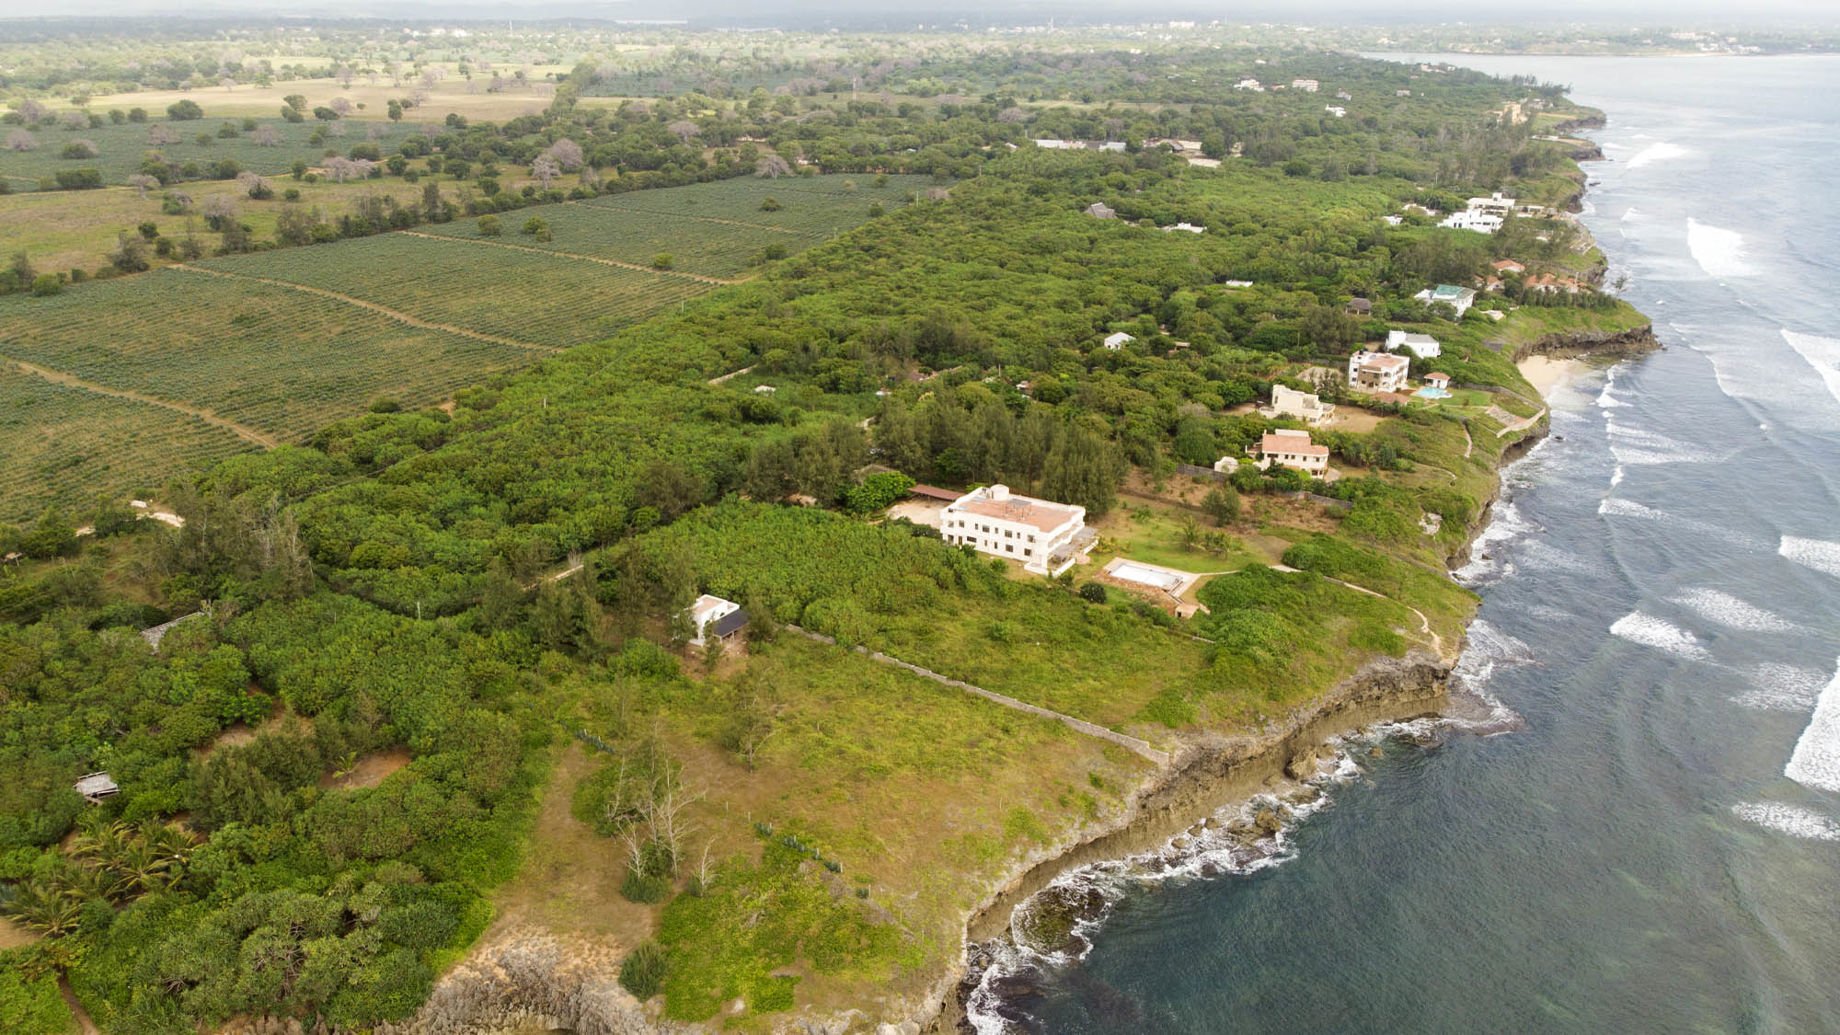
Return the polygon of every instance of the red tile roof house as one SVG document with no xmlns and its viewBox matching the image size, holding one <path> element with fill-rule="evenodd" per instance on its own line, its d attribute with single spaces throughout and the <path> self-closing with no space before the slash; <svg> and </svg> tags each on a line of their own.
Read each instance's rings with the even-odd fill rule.
<svg viewBox="0 0 1840 1035">
<path fill-rule="evenodd" d="M 1525 266 L 1521 263 L 1510 258 L 1493 262 L 1491 267 L 1498 273 L 1525 273 Z"/>
<path fill-rule="evenodd" d="M 1308 432 L 1295 430 L 1278 430 L 1264 435 L 1258 448 L 1262 466 L 1268 467 L 1271 463 L 1320 476 L 1327 471 L 1330 450 L 1328 446 L 1312 442 Z"/>
</svg>

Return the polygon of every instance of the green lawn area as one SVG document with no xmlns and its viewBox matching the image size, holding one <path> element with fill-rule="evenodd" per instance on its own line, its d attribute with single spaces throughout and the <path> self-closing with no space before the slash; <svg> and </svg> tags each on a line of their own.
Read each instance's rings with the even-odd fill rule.
<svg viewBox="0 0 1840 1035">
<path fill-rule="evenodd" d="M 1209 549 L 1202 545 L 1190 547 L 1183 544 L 1183 528 L 1189 512 L 1135 502 L 1111 514 L 1100 527 L 1100 543 L 1093 555 L 1094 567 L 1079 570 L 1082 575 L 1096 574 L 1110 559 L 1117 556 L 1196 573 L 1234 571 L 1262 559 L 1239 538 L 1215 527 L 1211 520 L 1194 514 L 1193 518 L 1201 534 L 1216 533 L 1220 535 L 1221 549 Z"/>
</svg>

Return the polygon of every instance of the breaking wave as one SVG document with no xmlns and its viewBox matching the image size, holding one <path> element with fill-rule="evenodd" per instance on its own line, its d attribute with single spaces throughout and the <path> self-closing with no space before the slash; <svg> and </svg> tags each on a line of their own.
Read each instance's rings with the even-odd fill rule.
<svg viewBox="0 0 1840 1035">
<path fill-rule="evenodd" d="M 1652 163 L 1688 156 L 1692 153 L 1686 148 L 1667 142 L 1660 142 L 1650 145 L 1628 160 L 1625 167 L 1631 169 L 1637 169 Z"/>
<path fill-rule="evenodd" d="M 1735 629 L 1759 632 L 1788 632 L 1798 628 L 1795 624 L 1775 614 L 1722 591 L 1708 588 L 1696 588 L 1677 594 L 1672 600 L 1709 621 Z"/>
<path fill-rule="evenodd" d="M 1820 693 L 1812 719 L 1800 738 L 1784 771 L 1786 777 L 1806 786 L 1823 790 L 1840 792 L 1840 665 L 1834 677 Z"/>
<path fill-rule="evenodd" d="M 1840 840 L 1840 825 L 1824 815 L 1804 807 L 1772 802 L 1747 802 L 1734 806 L 1731 811 L 1741 819 L 1779 832 L 1806 839 L 1831 841 Z"/>
<path fill-rule="evenodd" d="M 1752 688 L 1732 699 L 1741 706 L 1760 710 L 1805 712 L 1813 707 L 1820 695 L 1826 674 L 1818 670 L 1778 663 L 1765 663 L 1756 667 L 1751 673 Z"/>
<path fill-rule="evenodd" d="M 1694 660 L 1708 660 L 1710 655 L 1693 634 L 1662 619 L 1637 611 L 1624 616 L 1611 625 L 1610 633 L 1631 642 Z"/>
<path fill-rule="evenodd" d="M 1701 223 L 1689 217 L 1687 237 L 1688 247 L 1693 258 L 1708 276 L 1718 279 L 1750 276 L 1754 269 L 1744 260 L 1744 239 L 1739 233 Z"/>
<path fill-rule="evenodd" d="M 1782 329 L 1780 334 L 1790 346 L 1817 372 L 1828 392 L 1836 401 L 1840 403 L 1840 340 Z"/>
<path fill-rule="evenodd" d="M 1781 536 L 1777 554 L 1792 562 L 1829 575 L 1840 577 L 1840 543 L 1790 536 Z"/>
</svg>

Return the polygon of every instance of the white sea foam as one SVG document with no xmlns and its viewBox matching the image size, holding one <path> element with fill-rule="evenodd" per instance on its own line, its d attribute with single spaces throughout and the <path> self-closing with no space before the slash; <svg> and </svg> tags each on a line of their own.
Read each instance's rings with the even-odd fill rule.
<svg viewBox="0 0 1840 1035">
<path fill-rule="evenodd" d="M 1722 591 L 1709 588 L 1694 588 L 1673 596 L 1672 601 L 1691 610 L 1706 620 L 1735 629 L 1760 632 L 1788 632 L 1797 628 L 1794 624 L 1775 614 Z"/>
<path fill-rule="evenodd" d="M 1709 655 L 1693 634 L 1666 621 L 1637 610 L 1612 623 L 1609 631 L 1614 635 L 1632 642 L 1678 656 L 1698 660 L 1709 660 Z"/>
<path fill-rule="evenodd" d="M 1513 565 L 1495 556 L 1492 552 L 1531 532 L 1541 531 L 1538 525 L 1524 516 L 1510 499 L 1502 499 L 1491 511 L 1491 521 L 1473 541 L 1469 562 L 1452 574 L 1460 581 L 1470 584 L 1492 581 L 1492 577 L 1502 577 L 1514 571 Z M 1516 462 L 1516 468 L 1532 457 L 1531 452 L 1528 457 Z"/>
<path fill-rule="evenodd" d="M 1800 738 L 1784 771 L 1785 776 L 1803 785 L 1823 790 L 1840 792 L 1840 663 L 1835 676 L 1820 693 L 1812 719 Z"/>
<path fill-rule="evenodd" d="M 1618 486 L 1623 482 L 1625 475 L 1625 468 L 1619 464 L 1614 467 L 1610 483 L 1612 489 Z"/>
<path fill-rule="evenodd" d="M 1667 524 L 1691 531 L 1709 540 L 1753 550 L 1768 549 L 1765 543 L 1742 533 L 1732 531 L 1697 519 L 1683 517 L 1655 509 L 1633 500 L 1617 497 L 1607 497 L 1600 502 L 1598 509 L 1600 515 L 1635 519 Z"/>
<path fill-rule="evenodd" d="M 1744 260 L 1744 240 L 1741 233 L 1708 225 L 1689 217 L 1687 238 L 1689 250 L 1693 258 L 1708 276 L 1718 279 L 1742 277 L 1752 275 L 1754 269 Z"/>
<path fill-rule="evenodd" d="M 1828 392 L 1836 401 L 1840 403 L 1840 340 L 1782 329 L 1781 335 L 1790 346 L 1817 372 Z"/>
<path fill-rule="evenodd" d="M 1734 806 L 1732 812 L 1741 819 L 1779 832 L 1806 839 L 1832 841 L 1840 839 L 1840 825 L 1828 817 L 1808 808 L 1776 802 L 1747 802 Z"/>
<path fill-rule="evenodd" d="M 1745 707 L 1767 711 L 1789 711 L 1805 713 L 1815 705 L 1827 676 L 1823 671 L 1780 663 L 1763 663 L 1750 672 L 1752 688 L 1733 698 L 1734 702 Z"/>
<path fill-rule="evenodd" d="M 1792 536 L 1782 536 L 1778 549 L 1779 555 L 1795 563 L 1840 578 L 1840 543 Z"/>
<path fill-rule="evenodd" d="M 1687 149 L 1668 142 L 1658 142 L 1645 148 L 1626 162 L 1625 167 L 1629 169 L 1637 169 L 1652 163 L 1686 156 L 1692 153 Z"/>
</svg>

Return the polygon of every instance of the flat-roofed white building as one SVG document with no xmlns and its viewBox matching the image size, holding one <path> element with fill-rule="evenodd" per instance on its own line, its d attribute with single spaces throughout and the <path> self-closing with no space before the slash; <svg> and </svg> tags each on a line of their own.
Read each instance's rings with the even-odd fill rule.
<svg viewBox="0 0 1840 1035">
<path fill-rule="evenodd" d="M 1076 541 L 1084 529 L 1085 508 L 1013 494 L 1006 485 L 997 484 L 973 490 L 948 505 L 942 514 L 941 533 L 945 543 L 973 546 L 977 551 L 1021 562 L 1027 571 L 1051 576 L 1058 575 L 1074 563 L 1078 551 Z"/>
<path fill-rule="evenodd" d="M 1430 335 L 1394 329 L 1389 331 L 1385 344 L 1386 351 L 1393 352 L 1403 348 L 1421 359 L 1437 358 L 1441 353 L 1441 343 Z"/>
<path fill-rule="evenodd" d="M 748 622 L 747 616 L 739 604 L 710 594 L 701 594 L 689 608 L 692 634 L 689 644 L 698 647 L 704 646 L 711 638 L 727 640 L 745 628 Z"/>
<path fill-rule="evenodd" d="M 1271 405 L 1261 410 L 1262 415 L 1271 418 L 1289 418 L 1303 421 L 1313 426 L 1321 424 L 1331 416 L 1334 410 L 1333 405 L 1323 403 L 1317 394 L 1299 391 L 1280 384 L 1273 384 Z"/>
<path fill-rule="evenodd" d="M 1314 79 L 1300 78 L 1292 80 L 1291 88 L 1305 92 L 1314 93 L 1320 89 L 1320 82 Z"/>
<path fill-rule="evenodd" d="M 1322 475 L 1327 471 L 1330 449 L 1325 445 L 1313 443 L 1307 431 L 1282 429 L 1264 434 L 1259 445 L 1260 467 L 1267 467 L 1273 464 L 1298 470 L 1315 475 Z"/>
<path fill-rule="evenodd" d="M 1405 388 L 1410 361 L 1405 355 L 1361 350 L 1356 352 L 1350 357 L 1347 378 L 1350 388 L 1374 392 L 1398 392 Z"/>
</svg>

